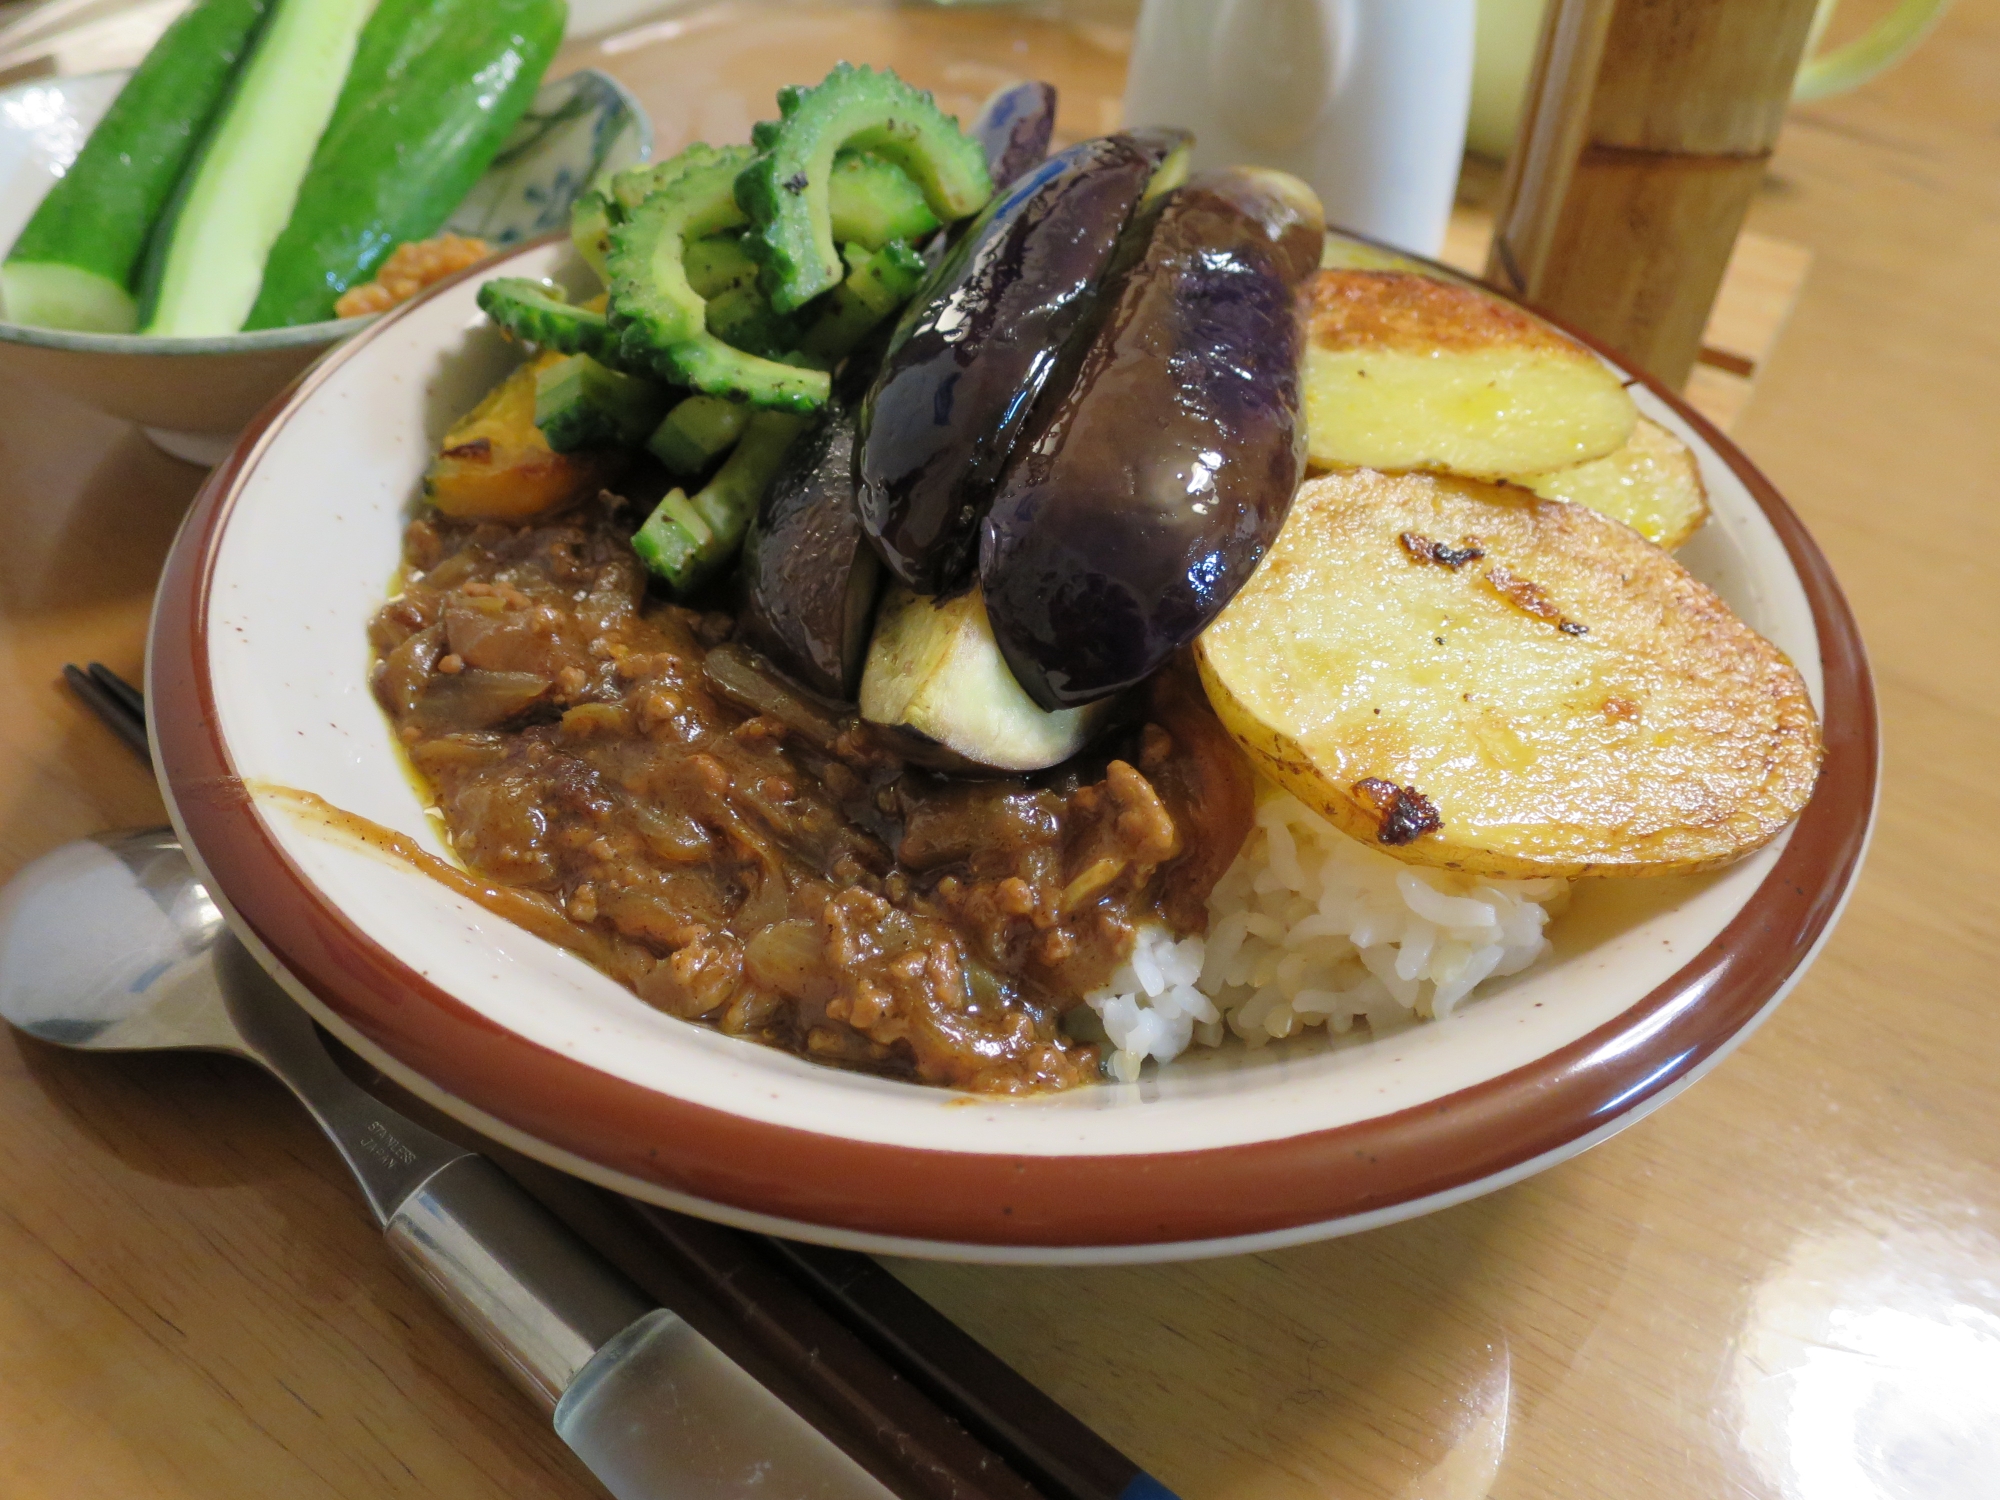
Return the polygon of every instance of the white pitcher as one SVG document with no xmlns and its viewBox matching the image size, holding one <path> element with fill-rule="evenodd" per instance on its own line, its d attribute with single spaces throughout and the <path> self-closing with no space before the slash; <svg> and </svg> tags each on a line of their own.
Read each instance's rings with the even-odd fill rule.
<svg viewBox="0 0 2000 1500">
<path fill-rule="evenodd" d="M 1435 254 L 1442 244 L 1459 171 L 1473 64 L 1475 0 L 1145 0 L 1135 38 L 1125 98 L 1125 121 L 1132 125 L 1175 125 L 1196 132 L 1195 167 L 1253 164 L 1282 168 L 1308 181 L 1322 197 L 1329 222 L 1420 254 Z"/>
</svg>

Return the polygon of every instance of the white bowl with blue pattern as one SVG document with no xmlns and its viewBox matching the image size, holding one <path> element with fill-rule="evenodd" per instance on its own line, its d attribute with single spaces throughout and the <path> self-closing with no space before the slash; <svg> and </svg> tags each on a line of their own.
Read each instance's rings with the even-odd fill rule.
<svg viewBox="0 0 2000 1500">
<path fill-rule="evenodd" d="M 373 322 L 373 315 L 206 338 L 76 332 L 0 322 L 0 376 L 58 389 L 103 412 L 138 423 L 166 451 L 193 462 L 216 463 L 253 416 L 323 351 Z M 573 199 L 597 176 L 643 161 L 651 152 L 651 128 L 642 108 L 616 79 L 589 69 L 547 82 L 493 164 L 445 225 L 447 230 L 484 239 L 498 249 L 567 225 Z M 0 248 L 11 244 L 53 183 L 62 175 L 129 75 L 125 70 L 30 82 L 0 92 Z"/>
</svg>

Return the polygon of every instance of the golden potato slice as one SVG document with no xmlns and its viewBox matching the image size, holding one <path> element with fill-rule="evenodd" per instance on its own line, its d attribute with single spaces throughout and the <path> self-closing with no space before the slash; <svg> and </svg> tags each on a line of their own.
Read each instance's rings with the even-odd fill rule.
<svg viewBox="0 0 2000 1500">
<path fill-rule="evenodd" d="M 1801 810 L 1813 788 L 1821 751 L 1817 721 L 1798 671 L 1665 552 L 1586 507 L 1454 477 L 1358 471 L 1330 475 L 1303 486 L 1270 555 L 1198 643 L 1198 661 L 1213 707 L 1263 771 L 1348 831 L 1408 861 L 1499 877 L 1638 875 L 1690 871 L 1727 862 L 1768 842 Z"/>
<path fill-rule="evenodd" d="M 1405 253 L 1329 230 L 1320 265 L 1326 269 L 1395 270 L 1423 274 L 1433 274 L 1423 262 Z"/>
<path fill-rule="evenodd" d="M 1705 523 L 1709 510 L 1696 456 L 1672 432 L 1642 416 L 1625 446 L 1601 460 L 1516 481 L 1545 498 L 1580 503 L 1629 526 L 1655 544 L 1671 550 L 1685 543 Z"/>
<path fill-rule="evenodd" d="M 1626 444 L 1637 412 L 1616 374 L 1592 353 L 1526 312 L 1475 288 L 1398 270 L 1335 270 L 1318 271 L 1310 289 L 1304 393 L 1311 464 L 1321 468 L 1429 469 L 1491 479 L 1536 474 L 1600 459 Z"/>
</svg>

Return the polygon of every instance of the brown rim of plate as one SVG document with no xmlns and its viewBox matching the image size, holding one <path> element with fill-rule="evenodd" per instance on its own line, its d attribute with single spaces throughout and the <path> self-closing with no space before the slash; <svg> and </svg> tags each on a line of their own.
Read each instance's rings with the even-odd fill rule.
<svg viewBox="0 0 2000 1500">
<path fill-rule="evenodd" d="M 1718 430 L 1648 376 L 1635 376 L 1686 420 L 1743 481 L 1780 537 L 1810 603 L 1823 663 L 1825 756 L 1817 789 L 1772 870 L 1720 934 L 1671 977 L 1606 1025 L 1529 1065 L 1410 1109 L 1332 1129 L 1245 1145 L 1154 1154 L 1014 1156 L 875 1144 L 751 1120 L 618 1079 L 509 1032 L 426 979 L 360 931 L 286 856 L 255 809 L 221 740 L 208 666 L 209 589 L 218 542 L 261 439 L 337 368 L 404 315 L 399 308 L 329 354 L 263 410 L 196 498 L 164 571 L 148 646 L 148 690 L 163 781 L 202 860 L 255 936 L 335 1015 L 437 1087 L 545 1143 L 644 1183 L 718 1205 L 853 1233 L 993 1246 L 1086 1247 L 1187 1243 L 1277 1232 L 1393 1208 L 1476 1183 L 1571 1145 L 1673 1089 L 1751 1025 L 1823 938 L 1862 859 L 1875 793 L 1878 753 L 1874 692 L 1857 626 L 1825 559 L 1776 490 Z M 496 266 L 488 263 L 433 286 L 406 309 Z"/>
</svg>

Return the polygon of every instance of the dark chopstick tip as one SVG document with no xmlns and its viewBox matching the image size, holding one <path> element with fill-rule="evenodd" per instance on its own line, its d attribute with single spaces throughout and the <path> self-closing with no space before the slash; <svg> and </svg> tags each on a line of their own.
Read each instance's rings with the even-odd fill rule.
<svg viewBox="0 0 2000 1500">
<path fill-rule="evenodd" d="M 71 663 L 63 667 L 63 677 L 74 693 L 124 742 L 143 757 L 150 759 L 142 700 L 136 689 L 108 669 L 103 669 L 104 676 L 111 678 L 124 693 L 106 684 L 95 672 L 102 664 L 93 664 L 93 672 L 87 672 Z"/>
</svg>

